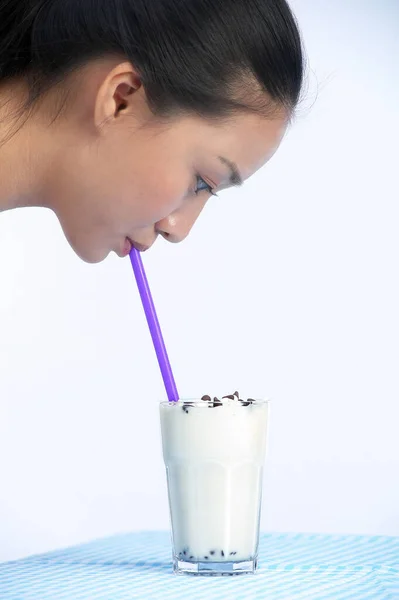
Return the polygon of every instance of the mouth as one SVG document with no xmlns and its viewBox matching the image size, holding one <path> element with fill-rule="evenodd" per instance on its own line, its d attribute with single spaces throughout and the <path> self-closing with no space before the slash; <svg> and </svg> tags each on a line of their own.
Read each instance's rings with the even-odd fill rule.
<svg viewBox="0 0 399 600">
<path fill-rule="evenodd" d="M 131 245 L 133 247 L 140 252 L 144 252 L 148 250 L 150 247 L 149 245 L 145 245 L 131 240 L 128 238 L 127 238 Z"/>
<path fill-rule="evenodd" d="M 145 245 L 134 241 L 132 240 L 128 237 L 126 237 L 123 243 L 119 252 L 117 252 L 118 256 L 122 258 L 123 258 L 129 255 L 132 249 L 133 248 L 134 248 L 140 252 L 144 252 L 149 249 L 150 246 Z"/>
</svg>

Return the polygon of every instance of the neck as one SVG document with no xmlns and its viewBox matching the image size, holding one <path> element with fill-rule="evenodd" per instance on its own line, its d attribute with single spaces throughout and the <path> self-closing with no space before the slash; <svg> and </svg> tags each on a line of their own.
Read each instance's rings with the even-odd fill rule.
<svg viewBox="0 0 399 600">
<path fill-rule="evenodd" d="M 33 115 L 20 114 L 20 106 L 23 106 L 23 94 L 20 86 L 10 84 L 9 86 L 0 88 L 0 211 L 26 206 L 42 206 L 45 197 L 43 188 L 45 158 L 41 148 L 43 130 Z"/>
</svg>

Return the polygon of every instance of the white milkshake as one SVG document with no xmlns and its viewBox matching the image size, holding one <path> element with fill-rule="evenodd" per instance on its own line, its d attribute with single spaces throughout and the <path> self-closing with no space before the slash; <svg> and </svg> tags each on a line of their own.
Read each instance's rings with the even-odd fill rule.
<svg viewBox="0 0 399 600">
<path fill-rule="evenodd" d="M 256 566 L 262 485 L 262 471 L 265 453 L 268 413 L 268 403 L 263 401 L 242 401 L 231 397 L 215 403 L 202 400 L 160 404 L 164 460 L 166 466 L 173 537 L 175 570 L 179 572 L 193 572 L 218 573 L 255 571 Z"/>
</svg>

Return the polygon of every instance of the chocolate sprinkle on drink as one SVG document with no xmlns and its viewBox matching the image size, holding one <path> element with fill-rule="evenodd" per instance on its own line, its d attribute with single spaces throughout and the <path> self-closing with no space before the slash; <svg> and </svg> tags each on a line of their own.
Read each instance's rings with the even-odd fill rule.
<svg viewBox="0 0 399 600">
<path fill-rule="evenodd" d="M 254 399 L 246 399 L 248 400 L 241 399 L 238 391 L 235 391 L 234 394 L 230 394 L 222 397 L 222 400 L 214 396 L 213 401 L 209 395 L 205 395 L 200 399 L 209 403 L 209 408 L 211 408 L 223 406 L 223 400 L 226 399 L 231 400 L 235 400 L 243 406 L 248 406 L 256 402 Z"/>
<path fill-rule="evenodd" d="M 189 411 L 188 408 L 191 407 L 192 407 L 195 405 L 191 402 L 184 402 L 182 407 L 183 411 L 187 413 L 188 415 Z"/>
</svg>

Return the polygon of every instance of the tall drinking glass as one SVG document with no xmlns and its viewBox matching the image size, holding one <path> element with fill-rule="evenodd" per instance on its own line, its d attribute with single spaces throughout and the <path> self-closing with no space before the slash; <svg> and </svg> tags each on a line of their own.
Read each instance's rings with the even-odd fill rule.
<svg viewBox="0 0 399 600">
<path fill-rule="evenodd" d="M 218 575 L 254 573 L 257 567 L 257 561 L 263 469 L 266 445 L 269 405 L 268 401 L 241 401 L 235 399 L 219 401 L 192 400 L 160 403 L 160 411 L 164 461 L 166 468 L 172 531 L 174 572 L 179 573 Z"/>
</svg>

